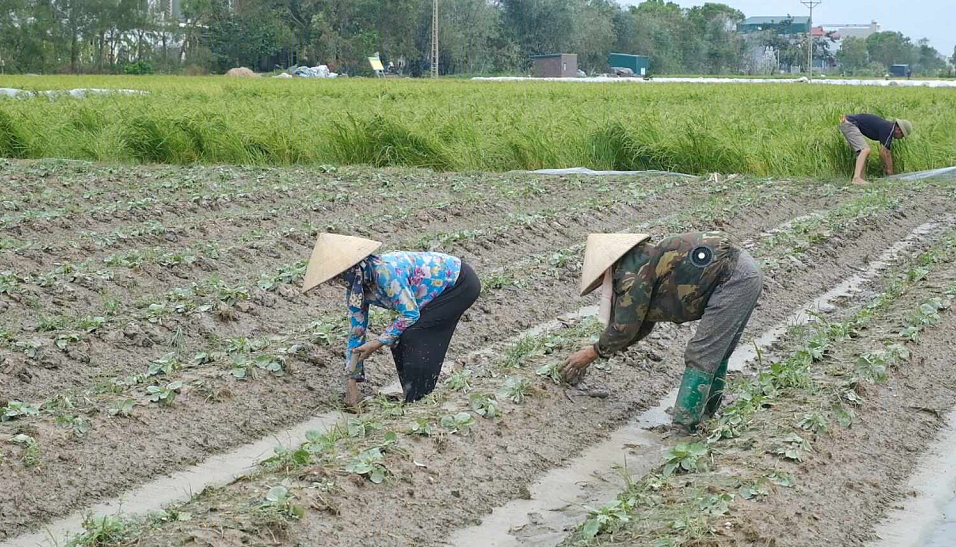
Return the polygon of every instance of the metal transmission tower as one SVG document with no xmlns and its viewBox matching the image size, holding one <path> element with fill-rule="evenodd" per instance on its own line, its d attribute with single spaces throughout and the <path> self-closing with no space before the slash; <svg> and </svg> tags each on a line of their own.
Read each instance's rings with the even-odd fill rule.
<svg viewBox="0 0 956 547">
<path fill-rule="evenodd" d="M 438 30 L 438 0 L 434 0 L 433 4 L 432 39 L 432 61 L 431 72 L 433 78 L 438 78 L 439 74 L 438 68 L 439 56 L 438 41 L 439 37 Z"/>
<path fill-rule="evenodd" d="M 810 80 L 812 81 L 813 73 L 813 43 L 812 36 L 813 22 L 812 15 L 814 7 L 822 4 L 822 0 L 802 0 L 801 2 L 804 6 L 808 7 L 810 11 L 810 15 L 808 23 L 808 75 Z"/>
</svg>

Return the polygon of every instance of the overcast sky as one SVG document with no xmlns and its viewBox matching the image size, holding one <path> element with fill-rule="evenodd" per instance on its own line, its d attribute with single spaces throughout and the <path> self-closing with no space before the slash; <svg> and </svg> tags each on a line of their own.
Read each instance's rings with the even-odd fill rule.
<svg viewBox="0 0 956 547">
<path fill-rule="evenodd" d="M 883 30 L 899 31 L 915 40 L 925 37 L 929 39 L 934 47 L 947 57 L 952 56 L 956 40 L 956 0 L 824 0 L 822 4 L 814 8 L 814 24 L 856 23 L 864 24 L 874 20 L 881 24 Z M 722 2 L 741 11 L 747 16 L 808 15 L 808 9 L 797 0 L 723 0 Z M 703 4 L 704 0 L 672 0 L 685 8 Z M 617 0 L 622 4 L 639 4 L 643 0 Z"/>
</svg>

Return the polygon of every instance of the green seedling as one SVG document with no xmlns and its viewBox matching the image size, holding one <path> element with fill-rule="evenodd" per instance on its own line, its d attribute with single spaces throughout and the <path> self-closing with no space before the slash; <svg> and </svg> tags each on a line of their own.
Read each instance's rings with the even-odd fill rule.
<svg viewBox="0 0 956 547">
<path fill-rule="evenodd" d="M 761 478 L 751 483 L 742 485 L 738 490 L 738 494 L 742 498 L 748 500 L 759 500 L 767 497 L 771 493 L 770 482 L 767 478 Z"/>
<path fill-rule="evenodd" d="M 78 341 L 81 339 L 80 336 L 72 333 L 63 333 L 56 336 L 54 340 L 54 345 L 61 350 L 65 351 L 69 348 L 70 344 Z"/>
<path fill-rule="evenodd" d="M 453 391 L 465 391 L 470 390 L 471 386 L 469 381 L 472 375 L 471 370 L 465 369 L 452 374 L 445 382 L 446 386 Z"/>
<path fill-rule="evenodd" d="M 501 413 L 497 399 L 493 395 L 489 394 L 476 393 L 469 396 L 472 411 L 482 417 L 490 419 L 501 415 Z"/>
<path fill-rule="evenodd" d="M 346 429 L 348 437 L 353 438 L 364 438 L 368 437 L 378 430 L 381 430 L 382 427 L 380 423 L 376 421 L 371 417 L 357 417 L 348 419 Z"/>
<path fill-rule="evenodd" d="M 561 385 L 562 379 L 559 369 L 559 363 L 544 364 L 536 370 L 536 375 L 550 379 L 555 384 Z"/>
<path fill-rule="evenodd" d="M 394 417 L 403 416 L 405 413 L 405 408 L 403 400 L 393 400 L 383 394 L 379 394 L 367 402 L 370 408 L 371 409 L 375 409 L 380 416 L 389 417 Z"/>
<path fill-rule="evenodd" d="M 767 480 L 776 485 L 783 487 L 790 488 L 794 486 L 795 482 L 793 478 L 789 473 L 783 472 L 774 472 L 767 476 Z"/>
<path fill-rule="evenodd" d="M 623 524 L 630 521 L 629 513 L 633 508 L 633 500 L 614 499 L 608 502 L 600 508 L 596 509 L 585 506 L 589 513 L 588 518 L 581 529 L 581 533 L 582 539 L 587 540 L 592 539 L 602 532 L 615 530 Z"/>
<path fill-rule="evenodd" d="M 34 437 L 22 433 L 15 435 L 12 439 L 14 443 L 24 446 L 25 449 L 22 458 L 23 463 L 27 467 L 33 467 L 39 464 L 41 456 L 39 444 Z"/>
<path fill-rule="evenodd" d="M 76 437 L 83 437 L 87 435 L 90 429 L 90 424 L 89 420 L 79 416 L 71 415 L 60 415 L 55 420 L 56 425 L 70 428 Z"/>
<path fill-rule="evenodd" d="M 816 433 L 824 431 L 827 429 L 828 423 L 826 419 L 823 415 L 814 412 L 803 414 L 799 421 L 797 423 L 797 427 L 810 432 Z"/>
<path fill-rule="evenodd" d="M 39 410 L 37 406 L 22 402 L 20 401 L 12 400 L 8 402 L 7 406 L 0 408 L 0 421 L 4 422 L 19 418 L 31 416 L 35 416 L 39 414 Z"/>
<path fill-rule="evenodd" d="M 336 322 L 324 320 L 319 320 L 311 323 L 310 327 L 312 343 L 324 346 L 330 346 L 342 338 L 345 330 L 340 322 Z"/>
<path fill-rule="evenodd" d="M 306 442 L 301 446 L 310 452 L 317 453 L 334 452 L 338 442 L 343 436 L 340 428 L 337 426 L 324 433 L 314 430 L 306 431 Z"/>
<path fill-rule="evenodd" d="M 881 383 L 887 381 L 887 364 L 893 362 L 893 356 L 886 351 L 876 351 L 860 355 L 855 366 L 855 376 L 873 383 Z"/>
<path fill-rule="evenodd" d="M 505 368 L 519 368 L 524 364 L 524 360 L 538 351 L 540 342 L 539 338 L 534 336 L 524 336 L 505 350 L 505 358 L 501 366 Z"/>
<path fill-rule="evenodd" d="M 183 385 L 183 381 L 176 381 L 168 383 L 164 386 L 151 385 L 146 387 L 147 395 L 147 399 L 151 402 L 156 402 L 164 406 L 168 406 L 172 404 L 177 396 Z"/>
<path fill-rule="evenodd" d="M 133 399 L 126 399 L 114 401 L 110 406 L 108 411 L 110 415 L 127 417 L 131 415 L 135 402 Z"/>
<path fill-rule="evenodd" d="M 177 358 L 175 353 L 167 353 L 158 359 L 153 361 L 149 366 L 147 372 L 148 377 L 156 376 L 161 374 L 169 376 L 174 372 L 181 369 L 182 367 Z"/>
<path fill-rule="evenodd" d="M 730 510 L 730 505 L 734 499 L 734 494 L 724 493 L 702 497 L 697 499 L 696 504 L 701 513 L 711 516 L 722 516 L 728 514 Z"/>
<path fill-rule="evenodd" d="M 72 538 L 66 543 L 66 547 L 101 547 L 122 545 L 137 533 L 139 528 L 134 522 L 127 520 L 120 516 L 111 516 L 95 517 L 91 514 L 87 514 L 82 524 L 84 532 Z"/>
<path fill-rule="evenodd" d="M 281 446 L 274 447 L 274 455 L 262 461 L 262 466 L 266 469 L 273 471 L 279 471 L 284 473 L 288 473 L 298 468 L 308 465 L 311 461 L 311 452 L 307 449 L 303 447 L 296 449 L 285 448 Z"/>
<path fill-rule="evenodd" d="M 287 478 L 279 485 L 272 487 L 266 494 L 263 500 L 255 510 L 253 521 L 255 525 L 267 528 L 273 536 L 283 536 L 288 529 L 290 520 L 298 520 L 304 516 L 304 509 L 294 502 L 294 498 L 290 490 L 290 482 Z"/>
<path fill-rule="evenodd" d="M 795 461 L 802 461 L 804 452 L 811 451 L 811 446 L 805 439 L 794 433 L 790 433 L 776 441 L 771 451 L 775 454 L 787 459 Z"/>
<path fill-rule="evenodd" d="M 460 412 L 453 415 L 449 414 L 442 417 L 439 424 L 447 431 L 452 434 L 457 433 L 464 435 L 467 435 L 471 427 L 475 422 L 474 418 L 469 412 Z"/>
<path fill-rule="evenodd" d="M 507 379 L 504 385 L 498 391 L 498 395 L 516 404 L 520 404 L 530 395 L 530 382 L 525 378 L 512 376 Z"/>
<path fill-rule="evenodd" d="M 384 465 L 384 457 L 380 448 L 376 447 L 364 451 L 356 456 L 346 465 L 346 472 L 364 476 L 376 484 L 382 483 L 385 479 L 388 473 L 387 469 Z"/>
<path fill-rule="evenodd" d="M 426 417 L 417 417 L 414 422 L 409 425 L 408 434 L 422 436 L 432 436 L 433 432 L 433 425 Z"/>
<path fill-rule="evenodd" d="M 704 443 L 680 443 L 668 449 L 665 455 L 666 461 L 662 472 L 666 477 L 677 473 L 694 473 L 706 471 L 708 468 L 708 457 L 710 454 L 710 448 Z"/>
</svg>

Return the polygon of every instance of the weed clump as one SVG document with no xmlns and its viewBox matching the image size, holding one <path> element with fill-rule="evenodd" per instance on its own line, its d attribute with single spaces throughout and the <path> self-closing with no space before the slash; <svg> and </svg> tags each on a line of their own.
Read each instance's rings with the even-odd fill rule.
<svg viewBox="0 0 956 547">
<path fill-rule="evenodd" d="M 440 170 L 449 170 L 451 166 L 451 161 L 440 147 L 427 137 L 415 134 L 398 123 L 378 114 L 367 120 L 360 120 L 350 117 L 348 124 L 334 122 L 331 143 L 333 154 L 340 163 L 347 164 L 365 164 L 378 167 L 393 166 L 422 167 Z"/>
<path fill-rule="evenodd" d="M 27 157 L 28 149 L 26 141 L 19 128 L 11 116 L 6 112 L 0 109 L 0 156 L 4 157 L 21 158 Z"/>
</svg>

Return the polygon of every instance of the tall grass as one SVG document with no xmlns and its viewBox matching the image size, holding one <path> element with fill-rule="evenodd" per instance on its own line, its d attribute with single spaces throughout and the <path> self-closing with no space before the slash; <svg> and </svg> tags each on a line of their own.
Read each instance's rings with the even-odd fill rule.
<svg viewBox="0 0 956 547">
<path fill-rule="evenodd" d="M 784 176 L 847 176 L 854 159 L 836 126 L 842 113 L 867 112 L 912 119 L 917 133 L 894 148 L 898 165 L 912 171 L 956 164 L 956 93 L 950 89 L 837 87 L 833 86 L 660 84 L 646 85 L 387 80 L 341 80 L 329 81 L 168 77 L 30 77 L 0 76 L 0 87 L 39 89 L 98 87 L 143 89 L 149 94 L 93 96 L 83 99 L 0 99 L 0 155 L 8 157 L 59 157 L 136 162 L 188 163 L 197 162 L 279 165 L 317 163 L 417 166 L 441 170 L 506 170 L 577 166 L 621 170 L 654 169 L 698 173 L 716 172 Z M 872 173 L 880 172 L 876 159 L 871 162 Z"/>
</svg>

